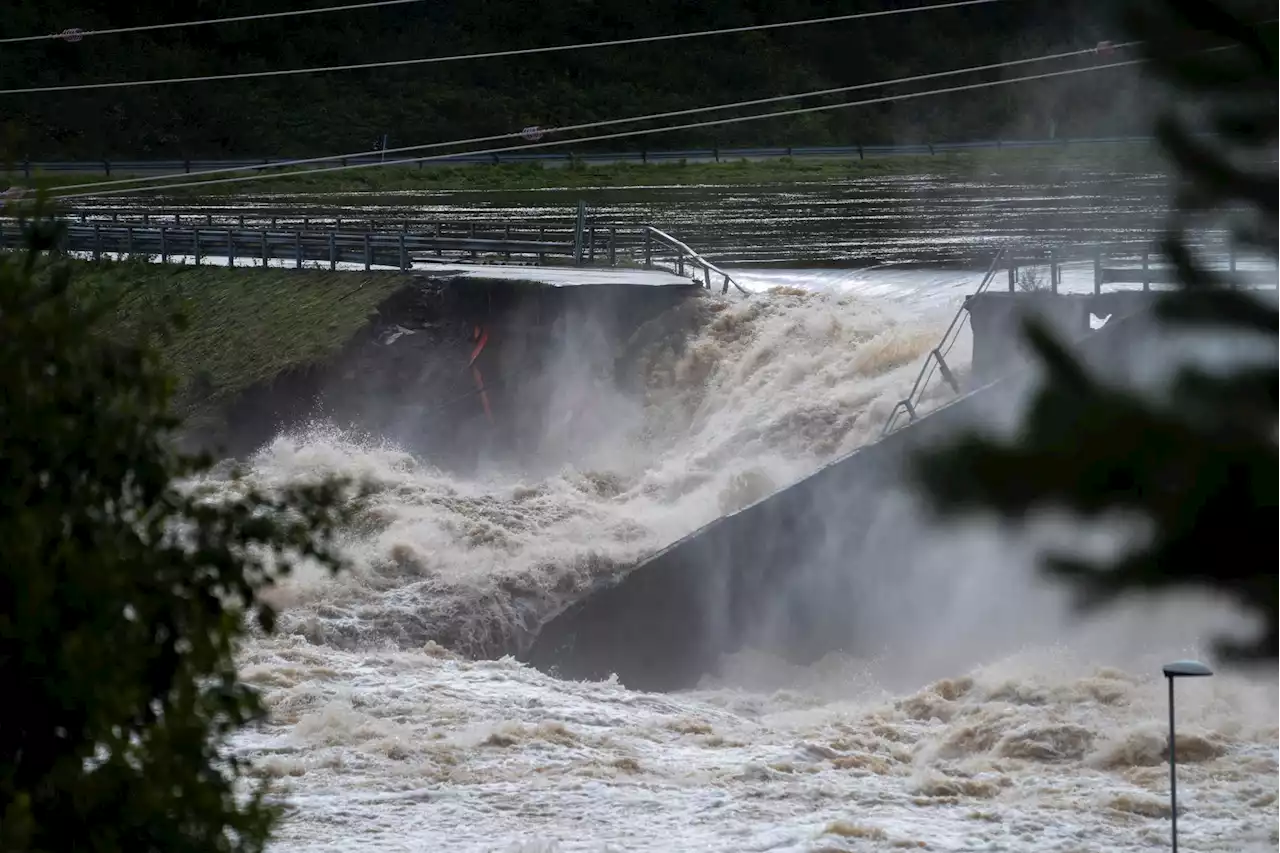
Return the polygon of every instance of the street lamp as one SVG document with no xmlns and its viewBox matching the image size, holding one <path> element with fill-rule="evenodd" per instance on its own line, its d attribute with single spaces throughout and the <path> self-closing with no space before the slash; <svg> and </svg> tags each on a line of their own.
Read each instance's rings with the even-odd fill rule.
<svg viewBox="0 0 1280 853">
<path fill-rule="evenodd" d="M 1177 805 L 1175 727 L 1174 680 L 1180 677 L 1205 677 L 1214 675 L 1212 670 L 1204 664 L 1196 661 L 1182 660 L 1163 665 L 1163 673 L 1168 681 L 1169 707 L 1169 758 L 1171 790 L 1172 847 L 1173 853 L 1177 853 Z"/>
</svg>

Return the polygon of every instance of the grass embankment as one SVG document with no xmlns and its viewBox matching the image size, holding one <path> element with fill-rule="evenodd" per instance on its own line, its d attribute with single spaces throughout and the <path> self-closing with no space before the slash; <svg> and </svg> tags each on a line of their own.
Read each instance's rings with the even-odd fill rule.
<svg viewBox="0 0 1280 853">
<path fill-rule="evenodd" d="M 221 409 L 246 388 L 276 376 L 286 369 L 327 362 L 367 323 L 373 309 L 407 281 L 401 273 L 359 273 L 307 270 L 178 266 L 128 262 L 74 262 L 73 279 L 79 288 L 122 287 L 126 290 L 108 333 L 125 335 L 166 307 L 180 307 L 188 325 L 163 346 L 163 352 L 179 383 L 176 405 L 193 429 L 218 429 Z"/>
<path fill-rule="evenodd" d="M 684 163 L 680 162 L 549 165 L 538 163 L 450 166 L 426 164 L 421 167 L 393 166 L 307 174 L 302 170 L 279 170 L 269 179 L 170 190 L 163 194 L 172 198 L 228 197 L 243 194 L 312 194 L 429 191 L 575 189 L 666 185 L 729 185 L 816 182 L 880 176 L 935 175 L 947 177 L 1002 176 L 1047 180 L 1078 169 L 1126 171 L 1163 168 L 1160 153 L 1151 145 L 1140 143 L 1100 143 L 1029 149 L 986 149 L 964 152 L 834 159 L 800 158 L 712 163 Z M 60 174 L 11 179 L 20 184 L 38 184 L 54 190 L 76 184 L 94 184 L 123 177 Z M 183 175 L 177 182 L 200 179 Z"/>
</svg>

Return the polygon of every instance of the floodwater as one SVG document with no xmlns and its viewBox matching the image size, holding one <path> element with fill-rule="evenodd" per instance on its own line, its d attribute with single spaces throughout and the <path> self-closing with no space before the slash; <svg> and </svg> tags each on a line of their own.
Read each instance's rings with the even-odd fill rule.
<svg viewBox="0 0 1280 853">
<path fill-rule="evenodd" d="M 620 189 L 347 193 L 299 198 L 269 193 L 270 182 L 260 184 L 261 191 L 238 197 L 233 205 L 193 202 L 151 204 L 156 209 L 230 217 L 257 213 L 280 216 L 280 222 L 341 220 L 358 228 L 361 221 L 387 222 L 403 217 L 427 221 L 465 219 L 570 226 L 579 200 L 585 203 L 590 218 L 599 228 L 653 225 L 672 234 L 718 263 L 784 265 L 971 262 L 1010 242 L 1029 253 L 1054 248 L 1074 248 L 1101 241 L 1111 244 L 1147 241 L 1159 229 L 1165 207 L 1166 178 L 1148 171 L 1122 174 L 1082 170 L 1037 181 L 991 175 L 961 179 L 946 175 L 874 176 L 822 182 L 725 186 L 651 186 Z M 138 197 L 95 200 L 94 208 L 140 206 Z"/>
<path fill-rule="evenodd" d="M 657 348 L 642 358 L 640 392 L 626 393 L 566 372 L 565 395 L 590 400 L 608 416 L 593 424 L 547 424 L 545 442 L 573 435 L 574 462 L 547 476 L 497 468 L 464 480 L 385 442 L 354 438 L 324 424 L 275 439 L 253 457 L 248 483 L 271 487 L 332 472 L 366 478 L 378 485 L 366 517 L 344 544 L 354 569 L 338 578 L 304 570 L 276 592 L 282 615 L 276 636 L 253 638 L 242 653 L 242 673 L 263 690 L 271 718 L 235 741 L 288 810 L 275 851 L 877 851 L 891 849 L 1011 851 L 1139 851 L 1165 848 L 1169 830 L 1161 661 L 1206 654 L 1206 640 L 1236 619 L 1227 605 L 1194 597 L 1134 602 L 1087 620 L 1076 614 L 1063 590 L 1038 576 L 1026 549 L 1010 547 L 1014 533 L 992 526 L 937 531 L 934 543 L 956 595 L 944 612 L 924 611 L 910 588 L 893 590 L 879 606 L 897 629 L 882 649 L 847 650 L 802 668 L 744 650 L 695 690 L 665 695 L 638 692 L 615 680 L 566 683 L 514 661 L 468 658 L 469 641 L 539 617 L 528 604 L 561 605 L 592 583 L 873 438 L 980 273 L 982 253 L 1011 238 L 1038 246 L 1147 237 L 1160 223 L 1162 188 L 1154 176 L 1082 176 L 1043 187 L 933 178 L 869 179 L 822 187 L 657 188 L 591 192 L 463 193 L 333 201 L 307 215 L 561 217 L 582 196 L 600 222 L 653 222 L 718 259 L 744 264 L 753 297 L 713 297 L 682 348 Z M 1274 850 L 1277 843 L 1277 678 L 1229 669 L 1182 688 L 1179 741 L 1182 844 L 1196 851 Z M 287 199 L 258 198 L 262 209 L 284 210 Z"/>
</svg>

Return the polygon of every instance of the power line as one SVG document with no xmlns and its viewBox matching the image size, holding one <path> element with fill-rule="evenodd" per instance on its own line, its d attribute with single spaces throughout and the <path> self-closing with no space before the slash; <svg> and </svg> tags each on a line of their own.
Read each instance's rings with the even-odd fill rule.
<svg viewBox="0 0 1280 853">
<path fill-rule="evenodd" d="M 219 24 L 302 16 L 329 12 L 350 11 L 420 2 L 424 0 L 377 0 L 369 2 L 310 9 L 253 14 L 191 21 L 88 30 L 65 30 L 61 33 L 0 38 L 0 44 L 6 44 L 52 40 L 68 40 L 73 37 L 77 39 L 93 36 L 112 35 Z"/>
<path fill-rule="evenodd" d="M 934 72 L 887 80 L 770 97 L 614 119 L 602 120 L 554 128 L 539 128 L 540 134 L 565 133 L 634 122 L 671 118 L 720 110 L 762 105 L 779 102 L 917 82 L 962 74 L 996 70 L 1015 66 L 1095 54 L 1096 48 L 1089 48 L 945 71 Z M 220 168 L 190 173 L 145 176 L 62 186 L 63 190 L 86 188 L 101 189 L 105 187 L 164 181 L 173 178 L 188 178 L 242 172 L 258 172 L 266 168 L 277 169 L 363 157 L 402 153 L 454 146 L 481 144 L 520 137 L 521 131 L 502 134 L 319 157 L 289 160 L 262 165 Z M 1112 45 L 1111 50 L 1126 49 L 1142 43 L 1135 41 Z"/>
<path fill-rule="evenodd" d="M 660 42 L 838 22 L 997 3 L 1007 0 L 953 0 L 947 2 L 915 7 L 883 10 L 792 21 L 652 36 L 583 43 L 400 60 L 305 68 L 230 73 L 226 74 L 114 82 L 58 85 L 0 90 L 0 95 L 25 94 L 127 88 L 182 83 L 223 81 L 382 68 L 518 56 Z"/>
<path fill-rule="evenodd" d="M 1143 64 L 1146 60 L 1138 59 L 1010 78 L 833 104 L 799 108 L 775 112 L 701 121 L 678 125 L 601 134 L 560 141 L 541 142 L 381 162 L 363 163 L 306 170 L 298 172 L 280 172 L 151 186 L 135 187 L 106 192 L 90 192 L 53 196 L 62 199 L 88 198 L 163 189 L 167 190 L 255 181 L 287 176 L 296 177 L 368 168 L 401 165 L 445 159 L 461 154 L 486 155 L 548 147 L 554 145 L 593 142 L 738 123 L 907 100 L 1084 73 Z"/>
</svg>

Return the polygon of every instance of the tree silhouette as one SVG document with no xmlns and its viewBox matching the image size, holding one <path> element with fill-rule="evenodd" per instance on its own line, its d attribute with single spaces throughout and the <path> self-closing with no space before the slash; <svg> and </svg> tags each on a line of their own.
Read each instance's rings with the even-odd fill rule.
<svg viewBox="0 0 1280 853">
<path fill-rule="evenodd" d="M 1178 93 L 1178 109 L 1160 120 L 1158 136 L 1177 167 L 1176 198 L 1163 248 L 1182 284 L 1159 300 L 1154 310 L 1160 321 L 1181 327 L 1216 328 L 1270 347 L 1271 359 L 1214 372 L 1195 367 L 1181 368 L 1167 394 L 1158 398 L 1105 382 L 1085 369 L 1042 327 L 1031 323 L 1027 334 L 1047 374 L 1015 438 L 1003 442 L 971 435 L 917 459 L 917 474 L 932 505 L 946 514 L 986 507 L 1012 518 L 1046 506 L 1067 507 L 1086 519 L 1114 510 L 1137 511 L 1153 522 L 1154 533 L 1147 543 L 1107 562 L 1052 555 L 1046 568 L 1076 586 L 1086 607 L 1131 591 L 1193 586 L 1224 592 L 1261 620 L 1261 630 L 1246 643 L 1219 642 L 1219 650 L 1228 657 L 1274 660 L 1277 650 L 1277 310 L 1200 264 L 1188 246 L 1188 233 L 1209 214 L 1231 214 L 1235 241 L 1275 257 L 1277 237 L 1277 75 L 1275 23 L 1254 24 L 1275 9 L 1191 0 L 1165 0 L 1133 9 L 1130 21 L 1156 71 Z"/>
<path fill-rule="evenodd" d="M 0 255 L 0 682 L 6 689 L 4 721 L 0 726 L 0 849 L 10 851 L 260 851 L 276 815 L 261 787 L 244 794 L 241 763 L 225 749 L 228 736 L 263 712 L 256 694 L 238 680 L 232 653 L 253 619 L 270 631 L 274 612 L 259 599 L 262 589 L 302 558 L 337 567 L 332 535 L 347 515 L 344 483 L 327 481 L 265 494 L 246 487 L 231 497 L 200 488 L 212 460 L 178 453 L 172 439 L 178 421 L 167 411 L 173 384 L 149 339 L 169 326 L 169 317 L 133 343 L 108 340 L 97 323 L 114 305 L 112 294 L 78 291 L 54 251 L 62 228 L 36 210 L 23 212 L 27 250 Z"/>
</svg>

